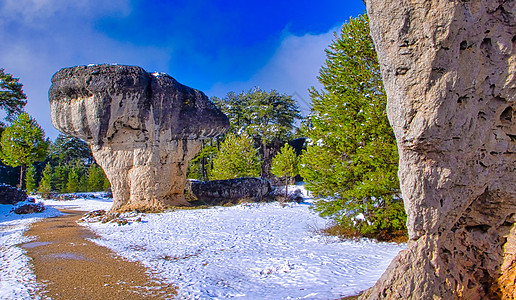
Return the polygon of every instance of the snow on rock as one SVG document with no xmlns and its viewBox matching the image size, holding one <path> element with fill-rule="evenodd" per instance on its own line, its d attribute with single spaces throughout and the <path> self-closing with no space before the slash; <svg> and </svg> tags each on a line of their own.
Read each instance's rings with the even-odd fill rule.
<svg viewBox="0 0 516 300">
<path fill-rule="evenodd" d="M 47 207 L 43 212 L 23 215 L 14 214 L 13 209 L 19 205 L 0 205 L 0 299 L 33 299 L 32 293 L 38 288 L 35 281 L 35 276 L 30 267 L 30 259 L 25 255 L 25 251 L 18 245 L 22 243 L 28 242 L 32 239 L 23 236 L 24 233 L 31 224 L 44 218 L 56 216 L 62 214 L 55 209 Z"/>
<path fill-rule="evenodd" d="M 112 249 L 121 255 L 131 260 L 141 261 L 161 279 L 179 285 L 179 297 L 187 299 L 222 299 L 236 297 L 247 299 L 332 299 L 355 294 L 372 286 L 378 280 L 394 256 L 406 246 L 365 240 L 340 242 L 337 238 L 322 237 L 313 230 L 327 226 L 326 221 L 310 210 L 310 203 L 283 205 L 277 203 L 259 204 L 245 204 L 237 206 L 194 210 L 180 210 L 159 214 L 139 215 L 143 222 L 131 222 L 126 226 L 96 223 L 85 224 L 102 237 L 93 242 Z"/>
</svg>

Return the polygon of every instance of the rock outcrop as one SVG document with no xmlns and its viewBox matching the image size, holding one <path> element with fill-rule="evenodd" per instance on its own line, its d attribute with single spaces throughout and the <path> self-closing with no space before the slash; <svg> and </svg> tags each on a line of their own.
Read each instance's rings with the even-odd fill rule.
<svg viewBox="0 0 516 300">
<path fill-rule="evenodd" d="M 28 197 L 26 193 L 26 192 L 23 191 L 11 186 L 3 184 L 0 184 L 0 204 L 14 205 L 16 203 L 25 201 Z"/>
<path fill-rule="evenodd" d="M 431 0 L 366 0 L 372 35 L 376 46 L 388 99 L 388 115 L 396 136 L 400 155 L 399 177 L 408 218 L 409 241 L 407 250 L 400 253 L 376 285 L 360 299 L 514 299 L 516 275 L 516 157 L 516 1 L 488 0 L 467 1 Z"/>
<path fill-rule="evenodd" d="M 226 116 L 201 92 L 183 85 L 168 75 L 160 73 L 149 74 L 140 67 L 112 65 L 89 65 L 62 69 L 53 76 L 49 95 L 52 123 L 59 131 L 82 139 L 90 145 L 96 161 L 104 170 L 111 184 L 114 202 L 111 211 L 144 210 L 157 210 L 170 205 L 187 205 L 183 195 L 186 182 L 186 172 L 189 162 L 200 150 L 201 140 L 219 135 L 227 130 L 229 122 Z"/>
<path fill-rule="evenodd" d="M 257 178 L 234 178 L 236 179 L 205 181 L 207 182 L 191 180 L 189 189 L 195 197 L 198 200 L 207 204 L 215 205 L 231 203 L 235 204 L 242 200 L 260 201 L 267 197 L 272 191 L 271 183 L 267 179 Z"/>
<path fill-rule="evenodd" d="M 19 214 L 26 214 L 39 213 L 44 211 L 45 209 L 44 205 L 40 203 L 28 203 L 17 207 L 14 209 L 14 213 Z"/>
</svg>

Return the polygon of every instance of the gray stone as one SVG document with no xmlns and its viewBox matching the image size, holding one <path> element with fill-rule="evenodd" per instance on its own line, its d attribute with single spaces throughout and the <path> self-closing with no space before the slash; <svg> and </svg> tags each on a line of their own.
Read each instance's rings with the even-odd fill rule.
<svg viewBox="0 0 516 300">
<path fill-rule="evenodd" d="M 268 197 L 272 191 L 272 187 L 270 183 L 267 179 L 257 178 L 237 178 L 233 179 L 208 181 L 205 182 L 193 180 L 190 181 L 190 189 L 196 199 L 207 204 L 216 204 L 237 203 L 242 200 L 260 201 Z"/>
<path fill-rule="evenodd" d="M 132 210 L 158 210 L 171 205 L 187 205 L 183 194 L 186 183 L 186 172 L 189 162 L 200 150 L 202 139 L 214 137 L 225 132 L 229 126 L 228 118 L 201 92 L 183 85 L 168 75 L 160 73 L 149 74 L 140 67 L 112 65 L 92 65 L 75 67 L 62 69 L 53 76 L 49 94 L 52 121 L 55 127 L 63 133 L 83 139 L 90 145 L 96 161 L 104 170 L 111 184 L 113 195 L 113 206 L 110 212 L 118 212 Z"/>
<path fill-rule="evenodd" d="M 25 214 L 38 213 L 44 211 L 44 209 L 45 209 L 43 205 L 38 203 L 28 203 L 30 204 L 25 204 L 18 207 L 14 209 L 14 212 L 17 214 Z"/>
<path fill-rule="evenodd" d="M 4 204 L 11 205 L 16 204 L 16 203 L 25 201 L 28 197 L 26 193 L 26 192 L 23 191 L 11 186 L 3 184 L 0 184 L 0 204 Z"/>
<path fill-rule="evenodd" d="M 388 115 L 396 136 L 400 157 L 399 177 L 408 220 L 409 240 L 407 249 L 399 254 L 375 286 L 363 295 L 360 299 L 514 299 L 516 271 L 516 234 L 514 226 L 516 213 L 516 72 L 516 6 L 514 1 L 488 0 L 469 1 L 381 0 L 366 0 L 372 35 L 376 46 L 388 99 Z"/>
</svg>

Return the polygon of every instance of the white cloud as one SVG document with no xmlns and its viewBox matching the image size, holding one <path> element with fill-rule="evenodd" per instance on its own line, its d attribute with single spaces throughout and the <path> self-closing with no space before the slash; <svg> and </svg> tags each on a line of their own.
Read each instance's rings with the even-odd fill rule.
<svg viewBox="0 0 516 300">
<path fill-rule="evenodd" d="M 307 34 L 303 36 L 286 35 L 276 52 L 266 65 L 247 81 L 243 82 L 221 83 L 216 84 L 206 93 L 210 96 L 214 96 L 223 97 L 229 91 L 239 92 L 248 90 L 255 86 L 258 86 L 265 90 L 275 89 L 282 93 L 293 95 L 298 102 L 303 111 L 304 116 L 308 113 L 311 101 L 309 96 L 308 89 L 313 86 L 317 88 L 321 88 L 321 84 L 317 80 L 320 68 L 324 64 L 326 57 L 325 50 L 334 38 L 334 32 L 338 31 L 341 27 L 335 27 L 326 33 L 318 35 Z"/>
<path fill-rule="evenodd" d="M 56 17 L 61 18 L 65 16 L 71 17 L 81 22 L 80 18 L 91 18 L 113 12 L 126 15 L 131 11 L 129 1 L 125 0 L 111 0 L 109 1 L 99 0 L 11 0 L 0 0 L 0 4 L 1 10 L 0 14 L 2 17 L 0 23 L 12 21 L 22 21 L 24 25 L 40 26 L 44 24 L 47 19 Z"/>
<path fill-rule="evenodd" d="M 100 1 L 38 0 L 0 0 L 0 40 L 9 42 L 7 47 L 0 47 L 0 67 L 20 79 L 28 98 L 26 111 L 37 119 L 38 123 L 42 126 L 48 136 L 54 139 L 59 132 L 51 125 L 50 116 L 50 107 L 48 101 L 48 90 L 51 84 L 50 80 L 53 74 L 64 67 L 94 63 L 115 63 L 137 65 L 153 70 L 166 70 L 169 65 L 172 49 L 149 47 L 143 47 L 111 39 L 95 30 L 95 21 L 101 16 L 115 12 L 119 14 L 127 14 L 129 9 L 125 0 L 107 1 Z"/>
</svg>

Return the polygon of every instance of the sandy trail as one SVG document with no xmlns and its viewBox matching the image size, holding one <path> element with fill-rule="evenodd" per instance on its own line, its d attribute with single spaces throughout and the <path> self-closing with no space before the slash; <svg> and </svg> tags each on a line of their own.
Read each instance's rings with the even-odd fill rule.
<svg viewBox="0 0 516 300">
<path fill-rule="evenodd" d="M 34 241 L 20 245 L 27 251 L 27 255 L 31 258 L 38 283 L 43 284 L 44 288 L 40 293 L 43 298 L 62 299 L 168 299 L 173 298 L 176 291 L 174 286 L 169 284 L 163 284 L 150 276 L 145 267 L 138 263 L 128 261 L 116 256 L 114 252 L 104 247 L 99 246 L 87 239 L 96 237 L 94 233 L 75 223 L 85 212 L 61 210 L 67 215 L 45 219 L 32 225 L 25 235 L 37 237 Z"/>
</svg>

